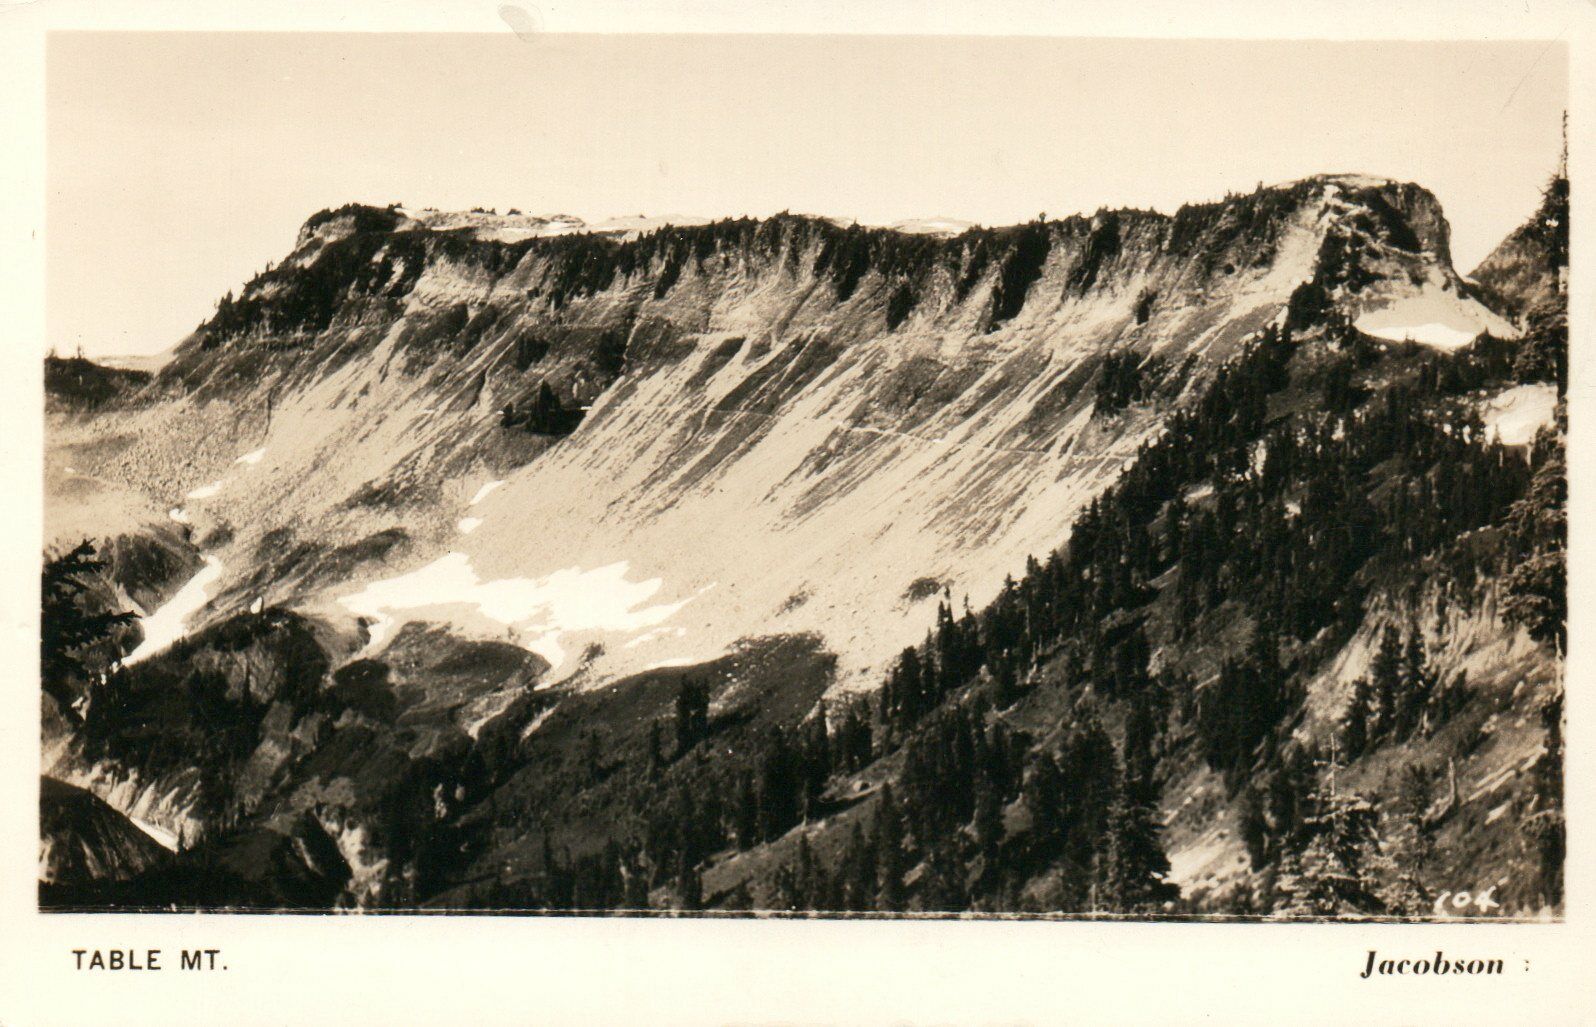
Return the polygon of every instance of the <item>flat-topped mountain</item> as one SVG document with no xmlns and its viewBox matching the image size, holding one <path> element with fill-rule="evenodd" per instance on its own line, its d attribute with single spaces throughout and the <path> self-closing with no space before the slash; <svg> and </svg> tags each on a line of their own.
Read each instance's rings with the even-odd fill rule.
<svg viewBox="0 0 1596 1027">
<path fill-rule="evenodd" d="M 246 866 L 252 852 L 321 852 L 290 874 L 298 891 L 251 885 L 247 896 L 340 892 L 346 904 L 546 905 L 615 905 L 1082 910 L 1108 804 L 1058 829 L 1064 796 L 1101 787 L 1158 820 L 1176 894 L 1155 889 L 1114 907 L 1259 908 L 1258 890 L 1309 845 L 1302 814 L 1361 676 L 1448 684 L 1369 733 L 1344 780 L 1385 796 L 1382 760 L 1459 761 L 1464 784 L 1440 830 L 1479 838 L 1469 870 L 1506 866 L 1506 836 L 1463 809 L 1487 775 L 1529 761 L 1546 736 L 1532 713 L 1556 679 L 1544 607 L 1483 584 L 1561 552 L 1520 517 L 1555 450 L 1556 348 L 1498 299 L 1512 269 L 1467 282 L 1453 269 L 1441 205 L 1420 185 L 1328 174 L 1164 213 L 1119 209 L 991 229 L 940 218 L 877 229 L 818 217 L 613 219 L 348 206 L 312 215 L 284 259 L 227 296 L 149 380 L 58 367 L 51 373 L 93 401 L 58 402 L 49 427 L 47 539 L 61 547 L 102 539 L 96 608 L 135 609 L 139 623 L 112 631 L 124 667 L 58 689 L 84 698 L 53 723 L 54 772 Z M 1499 700 L 1518 718 L 1477 751 L 1462 740 Z M 803 862 L 858 868 L 868 859 L 873 885 L 801 875 Z M 1375 660 L 1390 631 L 1420 654 L 1410 674 Z M 1522 779 L 1497 804 L 1547 801 Z M 1423 788 L 1441 810 L 1448 785 L 1432 774 Z M 1529 909 L 1549 893 L 1533 882 L 1514 901 Z"/>
</svg>

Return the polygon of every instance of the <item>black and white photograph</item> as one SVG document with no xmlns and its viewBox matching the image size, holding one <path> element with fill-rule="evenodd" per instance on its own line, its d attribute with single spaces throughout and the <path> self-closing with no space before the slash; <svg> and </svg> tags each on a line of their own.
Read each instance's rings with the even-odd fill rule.
<svg viewBox="0 0 1596 1027">
<path fill-rule="evenodd" d="M 1591 553 L 1570 525 L 1590 516 L 1587 198 L 1596 7 L 1578 0 L 1146 3 L 917 0 L 720 5 L 671 0 L 542 3 L 0 2 L 0 279 L 10 343 L 1 349 L 0 654 L 9 670 L 0 747 L 0 1025 L 29 1024 L 1467 1024 L 1591 1022 L 1588 716 L 1579 681 L 1591 663 Z"/>
<path fill-rule="evenodd" d="M 498 35 L 58 32 L 47 39 L 43 523 L 39 602 L 38 909 L 47 913 L 338 913 L 1308 922 L 1557 921 L 1563 917 L 1570 194 L 1568 46 L 1558 41 L 1369 41 L 574 34 L 544 32 L 536 11 L 505 7 Z M 1458 959 L 1451 973 L 1501 974 L 1501 961 Z"/>
</svg>

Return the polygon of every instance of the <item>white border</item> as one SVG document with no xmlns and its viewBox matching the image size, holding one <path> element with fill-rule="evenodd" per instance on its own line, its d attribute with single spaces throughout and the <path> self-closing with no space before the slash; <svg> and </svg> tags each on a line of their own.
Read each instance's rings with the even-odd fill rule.
<svg viewBox="0 0 1596 1027">
<path fill-rule="evenodd" d="M 1585 412 L 1596 384 L 1586 353 L 1593 280 L 1582 226 L 1596 223 L 1580 174 L 1596 164 L 1596 132 L 1591 131 L 1593 4 L 1583 3 L 1228 0 L 1224 3 L 860 2 L 603 0 L 585 4 L 519 4 L 548 31 L 881 33 L 1269 38 L 1562 38 L 1572 44 L 1571 117 L 1574 216 L 1571 609 L 1568 800 L 1571 822 L 1567 922 L 1560 925 L 1379 926 L 592 920 L 516 918 L 386 918 L 41 916 L 35 912 L 37 704 L 35 685 L 41 408 L 38 355 L 43 352 L 43 35 L 46 30 L 508 31 L 495 3 L 399 2 L 360 4 L 0 0 L 0 101 L 8 142 L 0 148 L 0 275 L 6 337 L 0 348 L 0 431 L 8 524 L 0 545 L 0 621 L 6 666 L 0 775 L 0 1024 L 119 1023 L 872 1023 L 1596 1023 L 1596 996 L 1585 961 L 1593 946 L 1591 735 L 1587 691 L 1592 611 L 1592 467 Z M 160 947 L 170 964 L 178 947 L 221 948 L 231 969 L 224 973 L 85 974 L 72 971 L 71 948 Z M 1400 954 L 1453 953 L 1505 958 L 1505 978 L 1357 979 L 1369 947 Z M 148 259 L 150 255 L 106 253 L 106 261 Z"/>
</svg>

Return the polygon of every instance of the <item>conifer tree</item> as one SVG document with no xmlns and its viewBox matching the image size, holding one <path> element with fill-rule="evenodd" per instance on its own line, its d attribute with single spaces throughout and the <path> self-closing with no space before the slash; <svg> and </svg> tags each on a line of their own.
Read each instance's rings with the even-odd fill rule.
<svg viewBox="0 0 1596 1027">
<path fill-rule="evenodd" d="M 1341 743 L 1348 758 L 1356 759 L 1368 750 L 1370 739 L 1370 723 L 1374 713 L 1372 687 L 1368 678 L 1360 675 L 1352 684 L 1348 704 L 1341 721 L 1342 728 Z"/>
<path fill-rule="evenodd" d="M 1335 917 L 1376 915 L 1386 911 L 1378 893 L 1375 870 L 1381 861 L 1376 810 L 1360 796 L 1338 792 L 1336 782 L 1339 761 L 1333 753 L 1324 777 L 1309 796 L 1310 815 L 1306 819 L 1307 845 L 1284 860 L 1277 885 L 1276 912 L 1289 917 Z"/>
<path fill-rule="evenodd" d="M 1421 630 L 1415 625 L 1410 629 L 1403 647 L 1400 672 L 1402 685 L 1395 704 L 1393 731 L 1397 740 L 1405 740 L 1419 727 L 1434 687 L 1434 675 L 1429 665 Z"/>
<path fill-rule="evenodd" d="M 1431 895 L 1425 881 L 1434 850 L 1434 825 L 1427 820 L 1434 775 L 1425 765 L 1410 762 L 1402 768 L 1391 810 L 1394 827 L 1391 862 L 1394 873 L 1392 881 L 1382 896 L 1389 911 L 1405 915 L 1421 915 L 1429 911 Z"/>
<path fill-rule="evenodd" d="M 675 707 L 676 759 L 680 757 L 708 735 L 708 715 L 709 697 L 707 685 L 694 679 L 685 678 L 680 682 Z"/>
<path fill-rule="evenodd" d="M 874 908 L 877 891 L 876 868 L 873 847 L 867 842 L 862 823 L 856 820 L 853 825 L 842 863 L 843 888 L 846 909 L 856 912 Z"/>
<path fill-rule="evenodd" d="M 759 842 L 759 808 L 754 786 L 752 775 L 745 771 L 739 774 L 736 804 L 735 809 L 734 831 L 739 849 L 747 850 Z"/>
<path fill-rule="evenodd" d="M 889 782 L 883 785 L 875 825 L 874 845 L 875 871 L 878 889 L 875 899 L 876 909 L 887 912 L 902 911 L 905 899 L 903 884 L 904 863 L 902 815 Z"/>
<path fill-rule="evenodd" d="M 1396 699 L 1401 686 L 1403 645 L 1400 634 L 1394 625 L 1387 625 L 1382 634 L 1379 646 L 1370 664 L 1373 714 L 1369 734 L 1370 740 L 1382 740 L 1390 736 L 1394 728 Z"/>
<path fill-rule="evenodd" d="M 41 683 L 43 690 L 56 699 L 65 715 L 76 718 L 73 704 L 84 689 L 98 682 L 119 653 L 110 649 L 116 629 L 136 619 L 132 612 L 102 613 L 92 610 L 90 594 L 94 577 L 104 571 L 108 564 L 97 556 L 93 542 L 85 539 L 67 553 L 45 562 L 41 583 Z"/>
<path fill-rule="evenodd" d="M 659 721 L 650 722 L 648 742 L 648 771 L 650 779 L 658 779 L 664 765 L 664 759 L 662 754 Z"/>
<path fill-rule="evenodd" d="M 678 908 L 687 911 L 695 911 L 703 909 L 702 875 L 699 866 L 684 853 L 679 858 L 677 872 Z"/>
<path fill-rule="evenodd" d="M 1258 791 L 1249 783 L 1243 788 L 1238 803 L 1238 814 L 1239 832 L 1247 849 L 1250 863 L 1254 870 L 1261 870 L 1267 861 L 1269 837 L 1269 827 Z"/>
<path fill-rule="evenodd" d="M 1559 688 L 1541 705 L 1540 716 L 1546 735 L 1545 750 L 1532 768 L 1528 816 L 1523 821 L 1525 842 L 1537 870 L 1539 895 L 1546 904 L 1556 906 L 1563 902 L 1564 864 L 1566 856 L 1566 823 L 1563 802 L 1564 743 L 1563 738 L 1563 690 Z"/>
<path fill-rule="evenodd" d="M 1108 817 L 1108 840 L 1101 862 L 1102 883 L 1099 893 L 1101 904 L 1114 911 L 1128 913 L 1156 912 L 1168 901 L 1178 896 L 1179 888 L 1165 880 L 1171 868 L 1159 839 L 1161 827 L 1155 787 L 1138 777 L 1127 776 L 1117 794 Z"/>
</svg>

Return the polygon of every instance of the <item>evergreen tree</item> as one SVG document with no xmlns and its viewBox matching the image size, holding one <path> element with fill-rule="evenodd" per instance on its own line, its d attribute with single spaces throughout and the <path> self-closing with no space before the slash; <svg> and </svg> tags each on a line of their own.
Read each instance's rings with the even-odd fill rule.
<svg viewBox="0 0 1596 1027">
<path fill-rule="evenodd" d="M 825 707 L 822 703 L 817 715 L 810 718 L 803 727 L 802 744 L 800 754 L 802 782 L 802 817 L 807 820 L 817 817 L 822 795 L 831 772 L 831 748 L 828 733 Z"/>
<path fill-rule="evenodd" d="M 1551 645 L 1561 654 L 1567 647 L 1567 582 L 1566 559 L 1567 529 L 1567 476 L 1560 435 L 1548 432 L 1542 438 L 1547 440 L 1525 496 L 1512 504 L 1507 520 L 1524 555 L 1508 574 L 1504 611 L 1509 621 L 1522 625 L 1535 640 Z"/>
<path fill-rule="evenodd" d="M 1551 906 L 1560 906 L 1563 896 L 1566 850 L 1566 822 L 1563 804 L 1563 768 L 1564 764 L 1563 719 L 1563 691 L 1559 687 L 1542 705 L 1540 715 L 1546 735 L 1545 750 L 1532 768 L 1529 808 L 1523 822 L 1524 839 L 1537 873 L 1537 891 L 1542 901 Z"/>
<path fill-rule="evenodd" d="M 1368 750 L 1370 739 L 1370 722 L 1374 715 L 1373 690 L 1368 678 L 1361 676 L 1352 683 L 1348 705 L 1342 717 L 1342 744 L 1349 759 L 1356 759 Z"/>
<path fill-rule="evenodd" d="M 1429 665 L 1420 628 L 1415 624 L 1410 630 L 1403 648 L 1400 672 L 1402 684 L 1396 699 L 1392 726 L 1396 740 L 1406 740 L 1419 727 L 1434 687 L 1434 675 Z"/>
<path fill-rule="evenodd" d="M 65 716 L 77 718 L 73 703 L 103 678 L 113 661 L 122 655 L 114 640 L 119 628 L 136 620 L 133 612 L 97 612 L 92 592 L 95 579 L 104 572 L 108 564 L 97 556 L 93 542 L 85 540 L 66 553 L 45 562 L 41 578 L 41 687 L 56 700 Z"/>
<path fill-rule="evenodd" d="M 600 728 L 588 728 L 582 734 L 583 748 L 583 763 L 586 770 L 588 783 L 595 784 L 603 777 L 606 767 L 603 756 L 605 749 L 603 737 Z"/>
<path fill-rule="evenodd" d="M 904 864 L 902 815 L 889 782 L 883 785 L 876 819 L 874 840 L 875 878 L 879 885 L 874 908 L 887 913 L 904 910 L 905 896 L 903 882 Z"/>
<path fill-rule="evenodd" d="M 1308 797 L 1312 813 L 1306 818 L 1307 845 L 1284 860 L 1277 886 L 1276 912 L 1289 917 L 1337 917 L 1380 914 L 1386 910 L 1378 895 L 1375 869 L 1381 859 L 1376 811 L 1363 797 L 1338 792 L 1335 783 L 1337 763 L 1332 757 L 1326 777 Z"/>
<path fill-rule="evenodd" d="M 1403 646 L 1400 634 L 1394 625 L 1387 625 L 1382 634 L 1379 645 L 1370 665 L 1373 716 L 1368 734 L 1371 741 L 1387 739 L 1392 733 L 1395 725 L 1395 708 L 1402 681 L 1402 662 Z"/>
<path fill-rule="evenodd" d="M 696 911 L 704 908 L 702 888 L 702 876 L 699 866 L 684 853 L 679 858 L 677 871 L 678 909 L 686 911 Z"/>
<path fill-rule="evenodd" d="M 1258 791 L 1249 783 L 1243 788 L 1238 803 L 1238 816 L 1239 832 L 1247 849 L 1250 864 L 1255 871 L 1262 870 L 1267 861 L 1269 840 L 1268 823 Z"/>
<path fill-rule="evenodd" d="M 759 842 L 759 807 L 751 774 L 744 772 L 739 775 L 735 813 L 734 832 L 739 849 L 746 850 Z"/>
<path fill-rule="evenodd" d="M 1128 773 L 1116 796 L 1107 821 L 1108 839 L 1102 862 L 1102 885 L 1099 892 L 1100 903 L 1114 911 L 1128 913 L 1146 913 L 1159 911 L 1164 903 L 1179 896 L 1179 887 L 1166 881 L 1171 866 L 1159 840 L 1161 827 L 1156 788 L 1140 776 Z"/>
<path fill-rule="evenodd" d="M 855 819 L 842 862 L 844 906 L 847 910 L 856 912 L 869 910 L 875 907 L 877 891 L 875 854 L 872 846 L 867 842 L 862 823 Z"/>
<path fill-rule="evenodd" d="M 664 766 L 664 760 L 661 748 L 661 743 L 659 722 L 657 720 L 650 723 L 648 741 L 648 773 L 651 780 L 658 779 Z"/>
<path fill-rule="evenodd" d="M 964 885 L 963 862 L 958 856 L 950 835 L 926 847 L 920 889 L 922 909 L 929 912 L 958 912 L 968 909 L 968 896 Z"/>
<path fill-rule="evenodd" d="M 760 764 L 758 787 L 758 801 L 760 836 L 764 841 L 772 841 L 796 824 L 800 818 L 800 783 L 796 755 L 786 733 L 779 728 L 773 728 L 766 737 Z"/>
<path fill-rule="evenodd" d="M 1434 850 L 1434 825 L 1427 820 L 1434 775 L 1425 765 L 1410 762 L 1402 768 L 1392 806 L 1395 829 L 1392 848 L 1393 881 L 1382 896 L 1389 912 L 1415 916 L 1430 912 L 1431 895 L 1425 881 Z"/>
<path fill-rule="evenodd" d="M 696 744 L 708 736 L 708 720 L 709 692 L 707 684 L 691 678 L 685 678 L 680 681 L 675 707 L 676 758 L 680 758 Z"/>
</svg>

